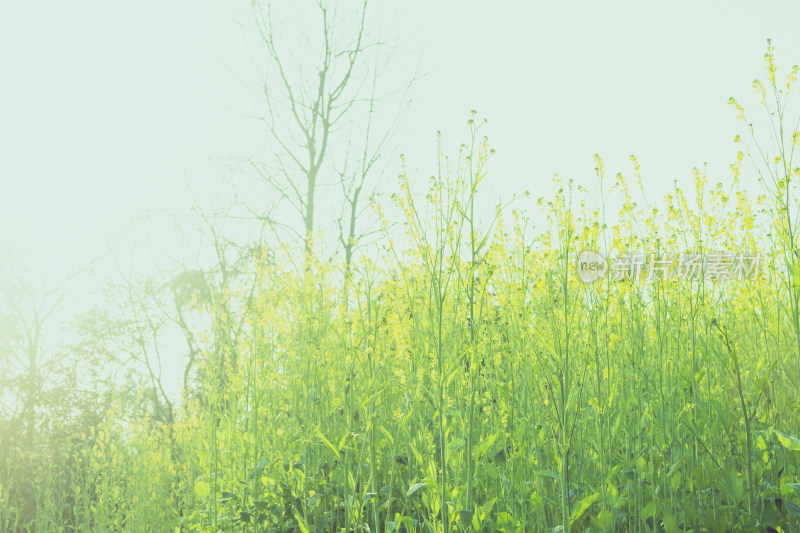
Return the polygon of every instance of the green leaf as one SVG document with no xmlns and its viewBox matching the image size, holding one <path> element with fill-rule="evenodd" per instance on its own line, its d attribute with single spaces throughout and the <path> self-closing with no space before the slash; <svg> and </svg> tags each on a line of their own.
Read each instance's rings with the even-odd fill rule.
<svg viewBox="0 0 800 533">
<path fill-rule="evenodd" d="M 785 502 L 784 504 L 786 507 L 790 515 L 797 517 L 800 517 L 800 506 L 792 502 Z"/>
<path fill-rule="evenodd" d="M 459 516 L 460 523 L 465 524 L 471 524 L 472 522 L 474 511 L 465 509 L 461 509 L 456 511 Z"/>
<path fill-rule="evenodd" d="M 776 430 L 773 430 L 777 437 L 781 445 L 785 448 L 791 451 L 800 451 L 800 439 L 795 437 L 784 434 Z"/>
<path fill-rule="evenodd" d="M 642 509 L 641 516 L 646 519 L 646 518 L 655 517 L 658 510 L 658 504 L 657 500 L 652 500 Z"/>
<path fill-rule="evenodd" d="M 300 527 L 302 533 L 309 533 L 309 530 L 305 523 L 297 512 L 294 512 L 294 517 L 297 522 L 299 527 Z"/>
<path fill-rule="evenodd" d="M 355 413 L 359 411 L 366 405 L 371 401 L 382 393 L 386 387 L 385 383 L 380 386 L 377 390 L 363 399 L 355 410 Z"/>
<path fill-rule="evenodd" d="M 581 500 L 574 506 L 572 516 L 570 520 L 571 523 L 578 521 L 583 515 L 599 497 L 601 493 L 597 492 Z"/>
<path fill-rule="evenodd" d="M 670 483 L 673 490 L 673 492 L 677 492 L 682 482 L 682 478 L 681 473 L 678 472 L 674 473 L 670 479 Z"/>
<path fill-rule="evenodd" d="M 206 481 L 200 480 L 195 483 L 194 488 L 195 493 L 199 499 L 205 499 L 209 496 L 210 492 L 210 486 Z"/>
<path fill-rule="evenodd" d="M 498 498 L 494 497 L 493 499 L 480 506 L 479 511 L 480 518 L 480 522 L 484 522 L 490 514 L 492 509 Z M 473 515 L 473 522 L 474 520 L 477 515 Z"/>
<path fill-rule="evenodd" d="M 677 525 L 674 515 L 668 512 L 664 512 L 662 520 L 663 526 L 666 532 L 667 533 L 677 533 L 680 531 Z"/>
<path fill-rule="evenodd" d="M 336 448 L 332 444 L 322 433 L 318 427 L 316 430 L 317 435 L 323 442 L 334 454 L 339 461 L 342 462 L 341 456 Z"/>
<path fill-rule="evenodd" d="M 607 531 L 611 528 L 613 521 L 613 517 L 611 513 L 608 509 L 604 509 L 599 512 L 597 516 L 591 518 L 591 522 L 598 530 L 603 531 Z"/>
<path fill-rule="evenodd" d="M 637 458 L 636 463 L 636 469 L 639 476 L 642 477 L 646 474 L 647 468 L 647 463 L 643 456 L 641 456 Z"/>
<path fill-rule="evenodd" d="M 557 473 L 553 471 L 540 469 L 534 469 L 534 474 L 541 476 L 549 477 L 558 481 L 559 477 Z"/>
<path fill-rule="evenodd" d="M 321 494 L 319 493 L 314 493 L 310 498 L 308 502 L 308 507 L 313 509 L 317 501 L 321 498 Z"/>
<path fill-rule="evenodd" d="M 486 455 L 486 454 L 494 443 L 495 443 L 500 436 L 501 432 L 499 431 L 494 434 L 488 438 L 479 443 L 475 450 L 475 456 L 479 459 Z"/>
<path fill-rule="evenodd" d="M 427 483 L 423 482 L 422 482 L 414 484 L 410 487 L 407 493 L 406 497 L 409 497 L 422 488 L 427 487 Z"/>
<path fill-rule="evenodd" d="M 485 469 L 487 474 L 491 479 L 492 481 L 496 480 L 499 476 L 499 473 L 497 469 L 492 463 L 486 462 L 483 465 Z"/>
<path fill-rule="evenodd" d="M 514 518 L 506 511 L 502 511 L 497 514 L 497 523 L 501 528 L 502 531 L 506 531 L 515 524 Z"/>
</svg>

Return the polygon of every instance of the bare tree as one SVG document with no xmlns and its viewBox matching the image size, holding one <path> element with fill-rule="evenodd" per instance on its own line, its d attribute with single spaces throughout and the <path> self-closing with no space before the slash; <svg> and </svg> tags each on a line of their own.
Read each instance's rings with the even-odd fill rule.
<svg viewBox="0 0 800 533">
<path fill-rule="evenodd" d="M 51 288 L 46 288 L 44 282 L 40 290 L 25 280 L 19 270 L 20 260 L 8 257 L 0 267 L 0 414 L 10 417 L 13 427 L 24 426 L 25 441 L 26 447 L 34 444 L 37 428 L 37 412 L 43 406 L 48 384 L 52 383 L 51 374 L 58 371 L 59 358 L 52 345 L 46 342 L 45 334 L 55 315 L 61 311 L 64 305 L 74 299 L 74 281 L 89 269 L 88 265 L 69 274 Z"/>
<path fill-rule="evenodd" d="M 357 220 L 367 206 L 365 200 L 370 198 L 380 177 L 377 164 L 408 102 L 407 95 L 415 76 L 410 74 L 407 81 L 385 91 L 379 90 L 378 81 L 390 64 L 392 47 L 367 30 L 368 0 L 364 1 L 356 12 L 341 13 L 321 0 L 314 3 L 319 28 L 306 33 L 306 55 L 295 56 L 281 34 L 271 4 L 265 7 L 253 2 L 258 34 L 266 49 L 268 60 L 264 73 L 263 92 L 266 104 L 266 116 L 261 117 L 275 150 L 272 161 L 264 162 L 249 161 L 251 165 L 277 196 L 277 203 L 285 204 L 300 216 L 302 231 L 270 215 L 260 215 L 261 220 L 281 226 L 302 242 L 306 254 L 317 252 L 313 243 L 319 211 L 318 193 L 323 186 L 339 192 L 328 198 L 335 206 L 331 221 L 338 225 L 338 239 L 344 253 L 347 273 L 358 241 L 368 232 L 360 229 Z M 272 214 L 275 205 L 269 205 L 266 210 Z"/>
<path fill-rule="evenodd" d="M 366 100 L 367 109 L 364 121 L 362 135 L 356 139 L 357 149 L 352 151 L 349 146 L 345 152 L 343 167 L 337 172 L 343 200 L 340 215 L 336 221 L 339 231 L 338 237 L 344 253 L 345 267 L 344 294 L 347 301 L 347 289 L 355 250 L 361 240 L 374 233 L 367 224 L 358 229 L 357 220 L 362 218 L 370 206 L 362 201 L 366 198 L 370 199 L 375 196 L 382 174 L 379 164 L 408 101 L 407 94 L 416 77 L 411 77 L 407 85 L 403 86 L 396 108 L 387 125 L 382 128 L 376 128 L 375 120 L 378 116 L 376 108 L 391 95 L 378 96 L 377 91 L 378 78 L 382 70 L 378 65 L 378 55 L 374 57 L 375 65 L 372 71 L 372 82 L 370 92 Z M 388 65 L 388 57 L 384 69 Z"/>
<path fill-rule="evenodd" d="M 231 295 L 239 290 L 246 295 L 252 295 L 255 290 L 254 281 L 248 269 L 254 258 L 261 255 L 263 235 L 259 235 L 250 245 L 242 245 L 225 234 L 224 224 L 230 220 L 227 214 L 205 211 L 195 204 L 194 210 L 202 226 L 201 234 L 209 240 L 208 246 L 211 256 L 207 264 L 198 263 L 190 268 L 177 261 L 178 273 L 165 276 L 170 279 L 161 289 L 167 289 L 171 299 L 171 309 L 161 304 L 162 313 L 181 331 L 189 351 L 183 381 L 184 394 L 188 393 L 194 366 L 203 350 L 197 339 L 197 331 L 187 316 L 187 304 L 194 301 L 194 307 L 203 308 L 209 316 L 205 326 L 213 331 L 213 347 L 210 351 L 218 357 L 213 366 L 219 389 L 224 389 L 227 376 L 226 368 L 236 368 L 238 356 L 238 341 L 244 326 L 244 318 L 239 309 L 241 302 L 233 302 Z"/>
</svg>

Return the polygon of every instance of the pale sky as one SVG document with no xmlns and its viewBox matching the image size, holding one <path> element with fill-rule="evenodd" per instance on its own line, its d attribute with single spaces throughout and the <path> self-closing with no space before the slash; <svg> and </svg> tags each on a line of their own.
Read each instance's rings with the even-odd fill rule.
<svg viewBox="0 0 800 533">
<path fill-rule="evenodd" d="M 467 111 L 474 108 L 490 121 L 485 131 L 498 153 L 490 166 L 489 193 L 506 197 L 529 188 L 534 196 L 517 207 L 533 209 L 535 197 L 551 193 L 550 180 L 554 172 L 588 186 L 594 181 L 592 154 L 601 153 L 611 173 L 630 170 L 626 157 L 636 153 L 643 166 L 646 187 L 657 197 L 670 188 L 673 178 L 688 184 L 692 167 L 709 163 L 713 181 L 729 178 L 737 123 L 726 99 L 733 95 L 752 105 L 750 82 L 761 74 L 766 37 L 773 38 L 780 67 L 800 63 L 800 2 L 490 2 L 414 0 L 379 4 L 399 13 L 387 19 L 401 36 L 400 53 L 420 52 L 427 76 L 415 86 L 415 99 L 396 138 L 397 153 L 405 153 L 420 180 L 433 172 L 434 133 L 441 129 L 450 148 L 465 140 Z M 187 183 L 202 197 L 225 196 L 227 170 L 220 162 L 255 156 L 263 150 L 263 133 L 248 115 L 262 103 L 254 89 L 259 59 L 245 25 L 249 1 L 184 0 L 124 2 L 105 0 L 48 1 L 4 0 L 0 7 L 0 244 L 10 243 L 31 254 L 30 271 L 62 271 L 105 249 L 108 239 L 125 229 L 136 214 L 155 211 L 183 213 L 189 203 Z"/>
</svg>

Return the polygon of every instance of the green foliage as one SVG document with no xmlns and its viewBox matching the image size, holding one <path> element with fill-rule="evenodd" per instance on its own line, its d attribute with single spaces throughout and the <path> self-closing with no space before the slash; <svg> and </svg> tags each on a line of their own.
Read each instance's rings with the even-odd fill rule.
<svg viewBox="0 0 800 533">
<path fill-rule="evenodd" d="M 86 422 L 84 440 L 39 452 L 0 436 L 0 529 L 11 531 L 563 531 L 797 531 L 800 508 L 799 314 L 793 194 L 800 170 L 789 167 L 756 198 L 738 183 L 740 156 L 731 181 L 712 187 L 704 171 L 695 171 L 695 200 L 677 188 L 661 207 L 638 205 L 624 175 L 617 175 L 612 188 L 622 204 L 615 224 L 606 223 L 607 178 L 601 158 L 595 158 L 603 203 L 592 208 L 580 187 L 555 179 L 555 197 L 540 202 L 548 226 L 536 232 L 524 214 L 499 205 L 491 222 L 480 229 L 474 208 L 491 152 L 474 113 L 469 123 L 470 138 L 453 161 L 443 156 L 424 199 L 416 196 L 404 171 L 393 206 L 374 205 L 384 223 L 380 248 L 352 264 L 345 291 L 336 264 L 309 260 L 300 274 L 261 248 L 237 263 L 237 275 L 214 276 L 188 269 L 172 282 L 180 324 L 188 330 L 190 312 L 198 326 L 190 337 L 197 377 L 180 402 L 170 406 L 153 370 L 149 396 L 110 395 L 99 416 Z M 714 276 L 613 281 L 611 271 L 592 284 L 579 281 L 575 259 L 581 250 L 602 250 L 612 257 L 638 250 L 662 256 L 723 250 L 762 254 L 766 264 L 759 277 L 722 279 Z M 771 48 L 766 59 L 771 86 L 782 102 L 790 86 L 777 84 Z M 405 234 L 391 232 L 389 209 L 398 209 Z M 152 322 L 144 311 L 138 323 L 114 323 L 134 333 Z M 149 397 L 154 408 L 148 414 L 132 408 Z M 631 158 L 636 183 L 642 184 L 639 164 Z M 784 142 L 779 161 L 792 161 Z M 800 135 L 788 135 L 793 150 Z"/>
</svg>

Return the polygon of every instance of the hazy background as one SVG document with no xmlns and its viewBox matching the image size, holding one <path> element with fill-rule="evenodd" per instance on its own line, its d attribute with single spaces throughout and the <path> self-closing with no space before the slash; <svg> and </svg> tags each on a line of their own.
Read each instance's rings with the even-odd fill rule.
<svg viewBox="0 0 800 533">
<path fill-rule="evenodd" d="M 553 173 L 588 185 L 594 181 L 592 153 L 601 153 L 611 174 L 629 170 L 628 155 L 639 155 L 651 199 L 670 189 L 673 179 L 687 184 L 693 167 L 708 162 L 713 182 L 730 177 L 727 168 L 735 152 L 736 119 L 726 102 L 731 94 L 751 103 L 750 81 L 761 74 L 766 37 L 773 37 L 779 64 L 785 68 L 800 60 L 800 2 L 613 2 L 487 2 L 410 0 L 373 6 L 373 13 L 396 34 L 399 58 L 420 59 L 425 75 L 415 86 L 413 103 L 396 138 L 396 151 L 407 155 L 413 177 L 422 180 L 433 171 L 434 133 L 441 129 L 450 148 L 465 140 L 467 112 L 474 108 L 490 120 L 486 132 L 497 152 L 487 181 L 491 194 L 506 197 L 529 188 L 533 196 L 517 206 L 531 209 L 537 196 L 550 194 Z M 187 188 L 204 201 L 226 195 L 238 161 L 264 153 L 264 133 L 250 115 L 264 109 L 257 87 L 260 56 L 248 24 L 249 2 L 180 0 L 41 2 L 5 0 L 0 8 L 0 243 L 24 252 L 30 274 L 56 279 L 68 269 L 106 251 L 110 239 L 122 238 L 166 213 L 185 213 L 192 200 Z"/>
</svg>

